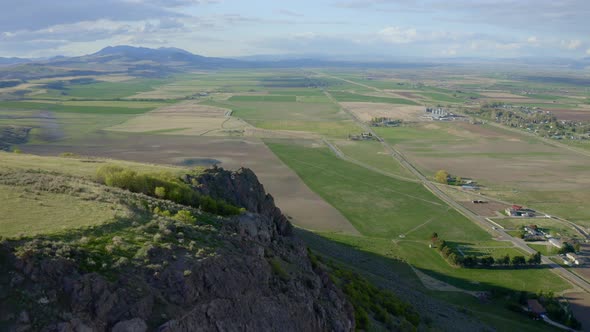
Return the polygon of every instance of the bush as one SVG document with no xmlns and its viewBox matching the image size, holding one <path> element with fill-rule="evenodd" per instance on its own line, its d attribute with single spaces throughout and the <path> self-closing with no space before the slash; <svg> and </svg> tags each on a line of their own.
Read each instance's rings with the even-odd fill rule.
<svg viewBox="0 0 590 332">
<path fill-rule="evenodd" d="M 189 212 L 191 211 L 184 210 L 180 210 L 182 211 L 178 211 L 178 212 L 173 218 L 179 221 L 186 223 L 190 223 L 192 224 L 196 222 L 196 218 Z"/>
<path fill-rule="evenodd" d="M 220 200 L 216 200 L 208 196 L 202 196 L 191 187 L 170 173 L 144 174 L 140 174 L 135 171 L 118 166 L 110 165 L 106 165 L 97 169 L 96 178 L 97 181 L 108 186 L 116 187 L 134 192 L 143 194 L 158 198 L 165 198 L 179 204 L 199 208 L 206 212 L 224 216 L 235 215 L 241 213 L 241 209 L 237 207 Z"/>
<path fill-rule="evenodd" d="M 162 199 L 166 197 L 166 189 L 163 187 L 156 187 L 154 191 L 154 195 L 159 198 Z"/>
</svg>

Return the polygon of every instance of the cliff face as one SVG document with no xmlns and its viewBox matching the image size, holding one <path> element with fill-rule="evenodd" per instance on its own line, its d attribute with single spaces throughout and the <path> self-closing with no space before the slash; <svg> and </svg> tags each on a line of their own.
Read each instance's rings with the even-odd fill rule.
<svg viewBox="0 0 590 332">
<path fill-rule="evenodd" d="M 245 208 L 247 212 L 232 218 L 218 218 L 201 224 L 199 216 L 195 225 L 163 216 L 154 216 L 142 222 L 126 221 L 96 231 L 98 235 L 75 239 L 71 236 L 38 238 L 33 240 L 5 241 L 0 247 L 0 330 L 24 331 L 29 330 L 56 331 L 235 331 L 239 330 L 262 331 L 351 331 L 355 327 L 352 307 L 323 271 L 312 268 L 305 245 L 292 235 L 292 227 L 250 170 L 242 169 L 235 173 L 215 168 L 198 177 L 185 176 L 184 180 L 194 185 L 200 192 Z M 112 253 L 123 253 L 143 238 L 152 238 L 128 259 L 120 258 L 109 270 L 96 254 L 104 247 Z M 136 195 L 147 211 L 159 201 Z M 106 245 L 100 244 L 103 238 L 109 239 Z M 172 211 L 183 207 L 170 206 Z"/>
</svg>

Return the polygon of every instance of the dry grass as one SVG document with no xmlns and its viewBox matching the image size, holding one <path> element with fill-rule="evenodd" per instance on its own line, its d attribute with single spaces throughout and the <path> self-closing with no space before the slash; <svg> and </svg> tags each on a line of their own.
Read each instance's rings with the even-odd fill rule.
<svg viewBox="0 0 590 332">
<path fill-rule="evenodd" d="M 245 128 L 251 127 L 246 123 L 236 118 L 226 116 L 230 110 L 211 106 L 202 105 L 192 101 L 179 103 L 171 106 L 166 106 L 133 118 L 121 124 L 110 127 L 107 130 L 142 133 L 151 133 L 200 136 L 207 135 L 220 136 L 241 134 Z"/>
<path fill-rule="evenodd" d="M 406 121 L 415 121 L 420 120 L 420 116 L 424 114 L 425 109 L 423 106 L 401 105 L 378 103 L 356 102 L 343 102 L 341 105 L 354 113 L 363 121 L 367 122 L 377 117 L 384 117 L 403 120 Z"/>
</svg>

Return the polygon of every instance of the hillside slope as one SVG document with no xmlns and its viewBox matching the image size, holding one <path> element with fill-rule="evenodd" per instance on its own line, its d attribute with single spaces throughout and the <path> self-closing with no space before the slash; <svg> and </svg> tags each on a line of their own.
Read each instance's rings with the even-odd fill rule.
<svg viewBox="0 0 590 332">
<path fill-rule="evenodd" d="M 349 331 L 355 328 L 353 309 L 343 294 L 333 283 L 327 273 L 317 266 L 313 267 L 304 244 L 293 236 L 291 226 L 251 171 L 210 170 L 201 175 L 190 174 L 185 179 L 198 190 L 249 210 L 231 217 L 216 216 L 191 207 L 99 184 L 88 178 L 75 177 L 54 172 L 11 168 L 0 170 L 0 185 L 22 188 L 27 195 L 42 197 L 42 193 L 69 195 L 83 201 L 96 201 L 111 205 L 120 212 L 114 220 L 102 224 L 30 237 L 26 235 L 0 242 L 0 330 L 17 331 L 33 330 L 54 331 L 143 331 L 273 330 L 288 331 Z"/>
</svg>

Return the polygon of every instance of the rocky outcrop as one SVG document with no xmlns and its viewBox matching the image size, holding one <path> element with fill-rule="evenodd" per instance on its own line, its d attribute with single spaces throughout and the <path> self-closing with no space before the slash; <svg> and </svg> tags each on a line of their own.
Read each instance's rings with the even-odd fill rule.
<svg viewBox="0 0 590 332">
<path fill-rule="evenodd" d="M 267 193 L 255 174 L 252 170 L 245 168 L 241 168 L 236 171 L 230 171 L 215 167 L 204 171 L 203 173 L 197 176 L 186 175 L 182 177 L 183 181 L 194 186 L 196 190 L 203 194 L 213 198 L 222 200 L 237 206 L 242 207 L 251 212 L 259 214 L 269 218 L 275 225 L 280 235 L 291 235 L 293 230 L 291 225 L 279 208 L 275 205 L 273 197 Z"/>
<path fill-rule="evenodd" d="M 311 264 L 306 248 L 293 234 L 291 226 L 250 170 L 244 169 L 234 172 L 219 169 L 208 171 L 200 177 L 185 176 L 185 180 L 194 185 L 200 192 L 245 208 L 246 212 L 231 218 L 225 218 L 202 215 L 194 225 L 162 216 L 150 216 L 151 221 L 123 221 L 119 224 L 95 230 L 96 236 L 83 241 L 68 235 L 30 240 L 6 241 L 0 246 L 0 328 L 12 331 L 38 330 L 45 331 L 337 331 L 354 331 L 353 309 L 343 294 L 331 281 L 327 274 Z M 110 246 L 101 243 L 106 238 L 119 245 L 108 252 L 125 255 L 126 246 L 117 235 L 108 233 L 123 231 L 138 235 L 130 240 L 151 239 L 125 264 L 114 264 L 112 269 L 104 269 L 112 262 L 98 254 Z M 189 239 L 195 245 L 185 245 Z"/>
</svg>

